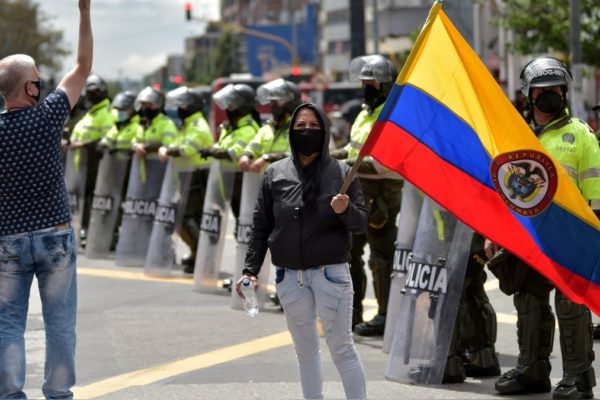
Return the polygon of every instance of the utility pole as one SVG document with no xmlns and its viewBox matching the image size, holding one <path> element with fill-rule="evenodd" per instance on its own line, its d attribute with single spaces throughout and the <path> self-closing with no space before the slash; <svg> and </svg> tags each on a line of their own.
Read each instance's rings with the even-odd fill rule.
<svg viewBox="0 0 600 400">
<path fill-rule="evenodd" d="M 372 20 L 373 28 L 374 54 L 379 54 L 379 36 L 378 23 L 379 25 L 378 16 L 378 0 L 372 0 L 373 17 Z"/>
<path fill-rule="evenodd" d="M 571 98 L 571 110 L 572 114 L 586 120 L 586 118 L 583 101 L 582 84 L 582 72 L 583 68 L 582 59 L 581 29 L 580 12 L 580 0 L 570 0 L 570 44 L 571 68 L 573 75 L 573 88 Z"/>
</svg>

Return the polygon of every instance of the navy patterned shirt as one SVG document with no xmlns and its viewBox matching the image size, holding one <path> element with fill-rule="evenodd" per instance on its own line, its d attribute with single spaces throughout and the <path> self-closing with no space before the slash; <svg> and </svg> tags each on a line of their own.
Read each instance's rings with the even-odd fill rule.
<svg viewBox="0 0 600 400">
<path fill-rule="evenodd" d="M 64 178 L 61 151 L 61 136 L 64 123 L 71 109 L 68 98 L 64 92 L 57 90 L 48 95 L 37 107 L 20 109 L 0 114 L 0 236 L 28 232 L 51 227 L 71 221 Z"/>
</svg>

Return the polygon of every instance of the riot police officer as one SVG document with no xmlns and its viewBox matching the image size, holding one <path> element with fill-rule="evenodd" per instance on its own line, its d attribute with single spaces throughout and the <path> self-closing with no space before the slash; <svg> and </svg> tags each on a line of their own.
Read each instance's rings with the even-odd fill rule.
<svg viewBox="0 0 600 400">
<path fill-rule="evenodd" d="M 354 287 L 353 312 L 354 333 L 364 336 L 382 335 L 384 331 L 394 252 L 394 241 L 397 233 L 396 218 L 400 208 L 402 181 L 398 175 L 385 169 L 370 157 L 364 157 L 359 168 L 359 178 L 369 212 L 369 225 L 366 235 L 354 235 L 352 243 L 350 269 Z M 333 157 L 348 160 L 350 164 L 356 159 L 381 110 L 396 77 L 396 71 L 392 63 L 382 55 L 371 55 L 354 58 L 350 64 L 350 80 L 362 80 L 364 91 L 363 109 L 357 116 L 351 128 L 350 141 L 344 148 L 332 152 Z M 377 315 L 370 321 L 362 323 L 362 303 L 366 289 L 366 275 L 364 270 L 363 249 L 368 241 L 370 249 L 369 266 L 373 276 L 373 282 L 378 305 Z"/>
<path fill-rule="evenodd" d="M 443 383 L 454 383 L 463 382 L 466 376 L 475 377 L 483 377 L 496 376 L 500 374 L 500 366 L 495 347 L 497 332 L 497 325 L 496 314 L 485 291 L 484 285 L 488 276 L 483 268 L 487 260 L 484 249 L 484 239 L 479 233 L 474 233 L 469 256 L 467 263 L 464 281 L 456 319 L 443 379 Z"/>
<path fill-rule="evenodd" d="M 71 132 L 69 148 L 75 151 L 73 159 L 75 171 L 79 169 L 80 158 L 82 149 L 86 149 L 88 153 L 87 158 L 85 192 L 83 211 L 81 221 L 80 244 L 85 248 L 87 226 L 88 226 L 94 188 L 98 169 L 99 159 L 98 154 L 94 151 L 97 144 L 108 132 L 114 125 L 115 121 L 114 116 L 110 110 L 110 100 L 108 96 L 107 85 L 98 75 L 90 75 L 86 81 L 84 88 L 84 101 L 91 107 L 76 124 Z"/>
<path fill-rule="evenodd" d="M 591 130 L 584 122 L 570 115 L 566 97 L 571 77 L 569 70 L 561 61 L 551 57 L 540 57 L 529 62 L 521 72 L 521 88 L 527 100 L 530 112 L 528 122 L 542 144 L 565 169 L 585 199 L 589 201 L 596 214 L 600 214 L 600 148 Z M 526 264 L 502 249 L 489 263 L 491 270 L 499 277 L 501 290 L 509 294 L 514 293 L 514 302 L 518 315 L 517 329 L 519 348 L 519 356 L 517 366 L 503 375 L 496 383 L 496 390 L 503 394 L 514 394 L 526 392 L 547 393 L 552 389 L 549 377 L 551 367 L 549 357 L 552 349 L 555 323 L 549 300 L 549 294 L 552 289 L 551 283 Z M 563 365 L 563 377 L 552 394 L 554 399 L 593 398 L 592 388 L 596 385 L 594 370 L 591 364 L 593 360 L 591 313 L 586 306 L 572 302 L 556 289 L 555 298 L 555 309 L 560 332 L 560 341 Z M 496 249 L 494 245 L 486 242 L 486 253 L 490 258 Z"/>
<path fill-rule="evenodd" d="M 281 79 L 277 79 L 260 86 L 257 90 L 256 100 L 263 105 L 270 104 L 273 118 L 265 123 L 259 130 L 256 135 L 245 148 L 239 160 L 240 166 L 243 171 L 260 172 L 266 164 L 289 156 L 289 144 L 288 131 L 292 113 L 300 103 L 300 92 L 297 86 L 292 82 Z"/>
<path fill-rule="evenodd" d="M 136 113 L 134 109 L 134 102 L 136 98 L 136 93 L 131 91 L 124 91 L 118 93 L 112 102 L 112 108 L 115 119 L 115 124 L 100 141 L 99 146 L 109 151 L 120 150 L 131 150 L 134 138 L 141 135 L 143 129 L 140 124 L 140 117 Z"/>
<path fill-rule="evenodd" d="M 148 152 L 152 152 L 156 153 L 162 145 L 169 145 L 175 141 L 177 134 L 177 130 L 176 126 L 172 120 L 165 116 L 164 112 L 165 100 L 165 95 L 160 91 L 151 87 L 145 87 L 137 96 L 134 105 L 140 115 L 143 131 L 134 138 L 133 143 L 133 148 L 137 157 L 142 157 Z"/>
<path fill-rule="evenodd" d="M 218 142 L 208 149 L 204 149 L 199 153 L 204 157 L 212 157 L 237 165 L 239 158 L 247 145 L 257 133 L 261 122 L 255 107 L 255 92 L 248 84 L 229 84 L 213 95 L 213 100 L 221 109 L 226 111 L 228 121 L 220 126 L 220 134 Z M 232 210 L 237 220 L 239 212 L 241 194 L 242 172 L 236 173 L 231 203 Z"/>
<path fill-rule="evenodd" d="M 191 252 L 182 258 L 185 273 L 193 273 L 194 269 L 200 227 L 199 223 L 201 218 L 207 182 L 209 162 L 200 156 L 200 151 L 211 147 L 214 142 L 209 125 L 203 111 L 205 103 L 205 94 L 196 88 L 181 87 L 167 93 L 167 105 L 177 109 L 177 114 L 182 122 L 181 132 L 177 137 L 174 143 L 160 148 L 159 153 L 163 158 L 167 156 L 180 157 L 188 166 L 193 168 L 188 196 L 182 224 L 176 231 L 189 248 Z"/>
</svg>

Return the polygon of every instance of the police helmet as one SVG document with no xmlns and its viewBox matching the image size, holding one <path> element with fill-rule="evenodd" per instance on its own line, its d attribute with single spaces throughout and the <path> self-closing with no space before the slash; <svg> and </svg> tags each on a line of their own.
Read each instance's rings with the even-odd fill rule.
<svg viewBox="0 0 600 400">
<path fill-rule="evenodd" d="M 182 86 L 167 93 L 166 98 L 167 106 L 175 108 L 184 108 L 190 111 L 199 111 L 203 109 L 205 102 L 205 92 L 198 89 L 190 88 Z"/>
<path fill-rule="evenodd" d="M 149 86 L 143 89 L 137 96 L 134 103 L 134 107 L 137 112 L 141 109 L 142 102 L 147 102 L 155 105 L 157 109 L 163 109 L 165 104 L 165 95 L 160 91 Z"/>
<path fill-rule="evenodd" d="M 89 75 L 85 83 L 85 90 L 86 92 L 91 91 L 99 91 L 104 94 L 108 93 L 107 92 L 107 86 L 104 80 L 98 76 L 96 75 Z"/>
<path fill-rule="evenodd" d="M 537 58 L 529 62 L 522 70 L 520 75 L 521 83 L 521 91 L 526 98 L 530 98 L 530 89 L 534 87 L 541 87 L 560 86 L 564 87 L 564 94 L 572 80 L 571 73 L 564 63 L 555 58 L 546 56 Z"/>
<path fill-rule="evenodd" d="M 352 60 L 349 67 L 349 77 L 351 81 L 366 80 L 375 80 L 381 83 L 392 82 L 396 79 L 397 74 L 394 66 L 388 59 L 381 55 L 368 55 L 356 57 Z"/>
<path fill-rule="evenodd" d="M 294 83 L 280 78 L 261 85 L 257 90 L 256 99 L 262 105 L 268 104 L 272 101 L 281 101 L 282 105 L 291 101 L 300 102 L 300 90 Z"/>
<path fill-rule="evenodd" d="M 136 93 L 132 91 L 123 91 L 118 93 L 115 97 L 112 102 L 112 107 L 116 109 L 123 110 L 129 110 L 133 108 L 134 102 L 136 98 Z"/>
<path fill-rule="evenodd" d="M 211 96 L 213 99 L 221 109 L 230 111 L 241 110 L 251 110 L 255 104 L 255 94 L 253 88 L 246 84 L 229 84 Z"/>
</svg>

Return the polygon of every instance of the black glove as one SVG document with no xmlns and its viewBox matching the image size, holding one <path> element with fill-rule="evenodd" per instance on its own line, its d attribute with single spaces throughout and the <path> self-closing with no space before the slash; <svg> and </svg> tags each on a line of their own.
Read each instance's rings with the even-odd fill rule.
<svg viewBox="0 0 600 400">
<path fill-rule="evenodd" d="M 212 148 L 203 148 L 198 150 L 198 154 L 199 154 L 201 158 L 205 159 L 211 156 L 212 156 Z"/>
<path fill-rule="evenodd" d="M 374 164 L 373 163 L 370 159 L 365 159 L 363 158 L 360 163 L 358 170 L 359 173 L 372 174 L 377 174 L 378 172 L 375 168 Z"/>
<path fill-rule="evenodd" d="M 99 155 L 103 155 L 109 148 L 109 146 L 105 143 L 99 142 L 96 147 L 96 151 Z"/>
<path fill-rule="evenodd" d="M 175 147 L 169 147 L 167 150 L 167 155 L 174 157 L 178 157 L 181 156 L 181 151 L 179 148 Z"/>
<path fill-rule="evenodd" d="M 162 145 L 158 143 L 154 143 L 152 144 L 146 144 L 145 143 L 144 148 L 147 153 L 153 153 L 157 152 Z"/>
<path fill-rule="evenodd" d="M 344 159 L 348 157 L 348 153 L 344 148 L 341 148 L 333 150 L 330 153 L 331 157 L 335 158 L 336 159 Z"/>
<path fill-rule="evenodd" d="M 231 160 L 231 157 L 228 150 L 226 149 L 215 148 L 211 148 L 212 152 L 211 156 L 217 159 L 226 159 Z"/>
</svg>

